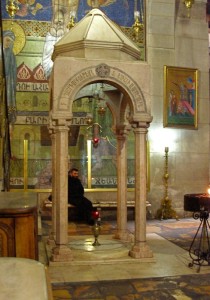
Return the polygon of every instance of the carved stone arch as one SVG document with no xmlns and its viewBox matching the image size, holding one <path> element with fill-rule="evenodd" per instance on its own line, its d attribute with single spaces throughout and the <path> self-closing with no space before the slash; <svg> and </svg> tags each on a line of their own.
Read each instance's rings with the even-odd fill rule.
<svg viewBox="0 0 210 300">
<path fill-rule="evenodd" d="M 81 70 L 68 79 L 57 98 L 53 103 L 54 104 L 53 111 L 54 114 L 59 113 L 57 114 L 64 113 L 68 117 L 72 115 L 72 104 L 76 97 L 79 91 L 85 86 L 92 83 L 97 82 L 102 82 L 110 84 L 119 89 L 123 93 L 127 100 L 130 104 L 131 109 L 134 115 L 141 113 L 147 114 L 147 110 L 145 98 L 143 93 L 140 87 L 134 79 L 129 75 L 119 68 L 110 66 L 106 64 L 98 64 L 100 65 L 92 66 L 88 67 Z"/>
</svg>

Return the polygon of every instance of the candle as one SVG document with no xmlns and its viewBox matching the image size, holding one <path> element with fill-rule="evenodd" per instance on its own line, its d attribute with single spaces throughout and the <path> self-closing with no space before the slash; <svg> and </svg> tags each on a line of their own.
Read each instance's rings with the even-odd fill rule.
<svg viewBox="0 0 210 300">
<path fill-rule="evenodd" d="M 165 152 L 169 152 L 169 147 L 165 147 Z"/>
</svg>

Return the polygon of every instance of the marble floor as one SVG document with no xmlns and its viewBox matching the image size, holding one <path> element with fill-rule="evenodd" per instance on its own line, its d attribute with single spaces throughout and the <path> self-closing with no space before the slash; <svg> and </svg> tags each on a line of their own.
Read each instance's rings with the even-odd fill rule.
<svg viewBox="0 0 210 300">
<path fill-rule="evenodd" d="M 49 262 L 48 268 L 52 283 L 65 282 L 79 282 L 84 281 L 107 280 L 141 278 L 181 275 L 194 274 L 198 272 L 196 264 L 191 268 L 188 266 L 191 261 L 188 251 L 185 250 L 165 239 L 158 234 L 161 229 L 152 222 L 153 223 L 148 222 L 147 229 L 147 243 L 152 250 L 154 255 L 153 259 L 134 259 L 127 255 L 131 246 L 130 243 L 121 242 L 113 239 L 113 235 L 109 234 L 99 236 L 100 246 L 96 247 L 91 246 L 94 241 L 93 236 L 85 234 L 76 235 L 76 233 L 70 237 L 69 245 L 72 250 L 74 261 L 67 263 L 53 263 Z M 43 245 L 41 245 L 40 256 L 40 261 L 46 264 L 50 255 L 49 252 L 46 259 L 45 255 L 45 250 Z M 210 273 L 210 266 L 204 266 L 199 271 L 200 274 L 206 273 Z M 175 227 L 179 221 L 174 220 Z M 170 220 L 170 225 L 173 223 Z"/>
<path fill-rule="evenodd" d="M 108 234 L 99 236 L 99 241 L 101 245 L 97 247 L 91 247 L 94 240 L 93 236 L 87 234 L 87 232 L 72 235 L 69 240 L 69 245 L 72 250 L 74 261 L 62 264 L 49 262 L 48 269 L 53 288 L 57 287 L 59 291 L 59 285 L 78 284 L 86 284 L 91 282 L 95 284 L 99 282 L 119 282 L 133 282 L 133 280 L 161 280 L 165 282 L 166 278 L 185 276 L 195 277 L 201 280 L 202 276 L 210 278 L 210 266 L 201 267 L 200 269 L 195 265 L 188 267 L 192 261 L 187 251 L 165 239 L 159 235 L 161 229 L 153 222 L 148 222 L 147 227 L 147 243 L 152 250 L 154 255 L 153 259 L 145 259 L 143 260 L 131 258 L 128 254 L 131 244 L 114 240 L 112 234 Z M 177 299 L 184 300 L 196 298 L 192 297 L 183 296 L 172 298 L 157 297 L 153 298 L 142 298 L 134 297 L 126 298 L 113 296 L 113 298 L 89 296 L 85 298 L 84 293 L 77 298 L 72 296 L 68 290 L 69 298 L 60 298 L 55 296 L 54 299 L 145 299 Z M 46 257 L 44 258 L 45 249 L 42 243 L 40 250 L 40 261 L 47 264 L 50 254 L 50 249 L 46 250 Z M 180 222 L 175 220 L 170 222 L 170 226 L 179 226 Z M 198 298 L 196 299 L 210 299 L 210 290 L 205 293 L 209 294 L 208 298 Z M 150 291 L 153 289 L 151 284 Z"/>
</svg>

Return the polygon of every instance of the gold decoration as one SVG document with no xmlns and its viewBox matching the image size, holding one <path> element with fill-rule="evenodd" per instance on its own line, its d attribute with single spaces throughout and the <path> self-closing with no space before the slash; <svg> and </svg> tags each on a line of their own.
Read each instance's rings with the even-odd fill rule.
<svg viewBox="0 0 210 300">
<path fill-rule="evenodd" d="M 183 2 L 185 6 L 187 9 L 187 17 L 190 18 L 191 14 L 192 3 L 193 4 L 194 4 L 194 0 L 183 0 Z"/>
<path fill-rule="evenodd" d="M 133 33 L 134 41 L 136 42 L 140 42 L 140 33 L 143 29 L 144 25 L 139 21 L 139 17 L 136 17 L 135 20 L 134 24 L 132 25 Z"/>
<path fill-rule="evenodd" d="M 99 106 L 98 109 L 98 113 L 100 116 L 104 116 L 106 112 L 106 107 L 102 106 Z"/>
<path fill-rule="evenodd" d="M 11 18 L 15 18 L 14 17 L 19 9 L 19 7 L 17 3 L 17 1 L 13 0 L 9 0 L 7 1 L 6 10 L 7 12 Z"/>
<path fill-rule="evenodd" d="M 31 10 L 32 15 L 34 15 L 35 16 L 37 12 L 41 9 L 43 9 L 43 5 L 42 5 L 39 3 L 37 3 L 32 11 Z"/>
<path fill-rule="evenodd" d="M 7 20 L 2 22 L 3 24 L 3 31 L 9 30 L 13 32 L 15 36 L 15 39 L 13 49 L 14 54 L 16 55 L 24 48 L 26 41 L 25 33 L 23 29 L 17 22 L 12 22 Z"/>
<path fill-rule="evenodd" d="M 188 10 L 189 9 L 193 6 L 191 5 L 194 4 L 194 0 L 184 0 L 183 2 Z"/>
<path fill-rule="evenodd" d="M 68 22 L 67 27 L 69 30 L 75 26 L 75 20 L 74 16 L 71 16 L 70 19 L 69 24 Z"/>
</svg>

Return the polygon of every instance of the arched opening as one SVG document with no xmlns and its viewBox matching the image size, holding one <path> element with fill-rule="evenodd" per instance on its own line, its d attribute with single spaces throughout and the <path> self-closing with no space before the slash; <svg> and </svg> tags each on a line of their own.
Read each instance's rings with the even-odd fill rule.
<svg viewBox="0 0 210 300">
<path fill-rule="evenodd" d="M 134 133 L 133 160 L 133 182 L 135 182 L 135 193 L 134 197 L 136 202 L 135 210 L 136 234 L 136 245 L 130 253 L 132 257 L 152 256 L 150 249 L 145 245 L 146 241 L 145 237 L 146 207 L 146 135 L 151 117 L 147 110 L 146 101 L 140 87 L 130 76 L 119 69 L 108 67 L 109 71 L 107 78 L 103 80 L 94 74 L 92 70 L 97 70 L 98 66 L 92 66 L 88 69 L 82 70 L 68 80 L 60 91 L 53 90 L 52 94 L 59 94 L 59 98 L 52 97 L 51 125 L 51 129 L 53 133 L 54 147 L 53 170 L 56 170 L 53 181 L 57 184 L 53 186 L 54 198 L 60 199 L 55 204 L 55 220 L 54 229 L 57 235 L 56 240 L 57 247 L 53 254 L 53 259 L 58 260 L 56 251 L 60 251 L 60 238 L 63 244 L 67 243 L 68 236 L 64 234 L 67 229 L 67 224 L 61 229 L 61 216 L 63 221 L 63 214 L 59 216 L 56 212 L 66 210 L 67 204 L 67 193 L 66 184 L 63 174 L 67 174 L 69 166 L 74 166 L 75 161 L 78 163 L 77 157 L 74 162 L 74 153 L 69 152 L 69 147 L 68 135 L 71 134 L 71 127 L 81 125 L 84 121 L 84 128 L 80 131 L 77 130 L 77 141 L 78 153 L 84 152 L 84 141 L 91 140 L 91 174 L 88 180 L 88 170 L 84 168 L 84 160 L 86 166 L 86 153 L 80 159 L 80 163 L 83 170 L 83 176 L 86 182 L 86 187 L 91 187 L 94 182 L 94 177 L 103 172 L 104 159 L 103 154 L 110 145 L 110 141 L 102 135 L 103 127 L 103 119 L 106 113 L 109 126 L 106 130 L 113 134 L 113 141 L 111 147 L 113 151 L 111 160 L 112 166 L 114 166 L 116 177 L 117 217 L 118 231 L 115 238 L 125 238 L 125 234 L 127 225 L 127 190 L 128 184 L 127 151 L 128 135 L 132 129 Z M 76 110 L 82 116 L 82 120 L 77 119 L 76 114 Z M 84 75 L 84 71 L 92 75 L 92 79 L 90 75 L 87 80 Z M 94 138 L 99 139 L 98 144 L 94 144 Z M 69 252 L 70 261 L 73 257 Z M 117 78 L 112 79 L 114 73 Z M 64 161 L 65 156 L 69 162 Z M 144 243 L 144 248 L 139 242 Z M 107 177 L 111 178 L 111 173 Z"/>
</svg>

